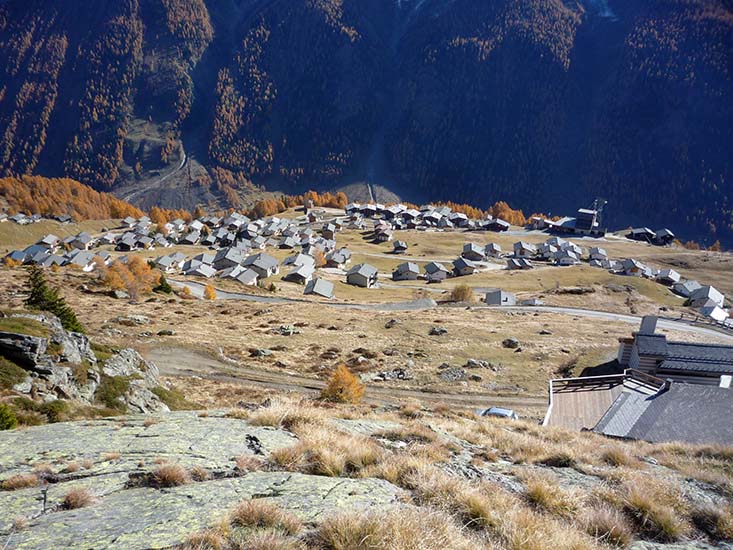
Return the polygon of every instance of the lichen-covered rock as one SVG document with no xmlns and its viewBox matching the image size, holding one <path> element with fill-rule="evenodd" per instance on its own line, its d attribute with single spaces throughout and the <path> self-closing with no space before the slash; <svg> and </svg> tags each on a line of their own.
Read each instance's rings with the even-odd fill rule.
<svg viewBox="0 0 733 550">
<path fill-rule="evenodd" d="M 162 415 L 152 424 L 140 416 L 62 423 L 0 433 L 0 481 L 15 474 L 30 472 L 37 463 L 53 464 L 44 505 L 42 487 L 0 492 L 0 548 L 17 549 L 55 548 L 166 548 L 184 542 L 188 534 L 208 527 L 243 499 L 266 498 L 309 523 L 337 511 L 382 507 L 400 502 L 401 490 L 385 481 L 376 479 L 344 479 L 285 472 L 252 472 L 244 474 L 236 469 L 235 457 L 253 454 L 251 442 L 256 439 L 258 452 L 264 459 L 275 450 L 293 445 L 297 440 L 291 433 L 280 429 L 252 426 L 244 421 L 227 417 L 215 411 L 203 418 L 193 412 L 175 412 Z M 129 480 L 157 468 L 162 459 L 188 468 L 205 467 L 211 474 L 209 480 L 166 489 L 136 486 Z M 60 504 L 65 494 L 74 488 L 86 488 L 100 499 L 93 505 L 76 510 L 62 510 Z M 69 473 L 63 472 L 64 462 L 89 460 L 88 467 Z M 28 518 L 28 528 L 20 532 L 12 532 L 12 522 L 17 517 Z M 381 427 L 351 424 L 355 429 L 368 431 Z"/>
<path fill-rule="evenodd" d="M 116 355 L 106 360 L 102 368 L 102 372 L 108 376 L 135 377 L 139 377 L 145 380 L 146 384 L 150 387 L 159 386 L 159 370 L 155 365 L 144 360 L 138 352 L 132 349 L 124 349 L 119 351 Z"/>
</svg>

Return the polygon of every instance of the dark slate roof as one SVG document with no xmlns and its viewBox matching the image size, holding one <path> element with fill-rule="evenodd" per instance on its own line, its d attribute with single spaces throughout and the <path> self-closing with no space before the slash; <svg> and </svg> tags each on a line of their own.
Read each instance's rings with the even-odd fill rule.
<svg viewBox="0 0 733 550">
<path fill-rule="evenodd" d="M 668 344 L 664 335 L 655 334 L 653 335 L 643 335 L 639 334 L 636 336 L 636 340 L 639 355 L 668 356 Z"/>
<path fill-rule="evenodd" d="M 733 390 L 714 386 L 691 384 L 673 384 L 667 390 L 646 398 L 630 397 L 630 393 L 622 393 L 596 427 L 594 431 L 613 436 L 644 440 L 652 442 L 679 441 L 696 444 L 717 444 L 728 445 L 733 444 L 733 425 L 729 418 L 731 407 L 733 403 Z"/>
</svg>

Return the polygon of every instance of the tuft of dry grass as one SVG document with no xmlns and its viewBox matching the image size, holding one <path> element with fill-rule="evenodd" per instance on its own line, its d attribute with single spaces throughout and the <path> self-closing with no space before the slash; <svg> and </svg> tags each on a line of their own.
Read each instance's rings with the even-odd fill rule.
<svg viewBox="0 0 733 550">
<path fill-rule="evenodd" d="M 94 461 L 90 459 L 84 459 L 82 462 L 82 467 L 87 470 L 92 469 L 94 465 Z"/>
<path fill-rule="evenodd" d="M 728 541 L 733 540 L 733 505 L 718 506 L 711 505 L 703 506 L 699 506 L 692 510 L 691 515 L 692 521 L 697 528 L 715 540 L 723 540 Z"/>
<path fill-rule="evenodd" d="M 103 453 L 101 457 L 103 461 L 113 461 L 117 460 L 121 457 L 121 453 L 117 452 L 106 452 L 108 453 Z"/>
<path fill-rule="evenodd" d="M 96 502 L 97 498 L 88 489 L 80 488 L 72 489 L 66 493 L 62 502 L 63 508 L 70 510 L 86 507 Z"/>
<path fill-rule="evenodd" d="M 299 533 L 303 529 L 303 525 L 296 517 L 289 513 L 284 511 L 271 502 L 261 499 L 242 501 L 230 514 L 229 519 L 232 525 L 242 527 L 246 527 L 252 529 L 267 529 L 288 535 L 294 535 Z"/>
<path fill-rule="evenodd" d="M 150 427 L 159 423 L 158 419 L 151 417 L 149 417 L 144 420 L 143 425 L 145 427 Z"/>
<path fill-rule="evenodd" d="M 61 473 L 74 473 L 78 472 L 81 468 L 80 464 L 75 461 L 71 461 L 73 462 L 68 462 L 65 466 L 61 471 Z"/>
<path fill-rule="evenodd" d="M 12 526 L 13 530 L 17 532 L 25 530 L 28 526 L 29 522 L 27 518 L 23 516 L 19 516 L 13 519 Z"/>
<path fill-rule="evenodd" d="M 474 539 L 446 513 L 434 509 L 403 508 L 399 509 L 375 511 L 370 513 L 344 513 L 326 518 L 317 528 L 313 537 L 315 547 L 331 550 L 443 550 L 448 548 L 456 550 L 472 550 L 484 547 L 479 541 Z"/>
<path fill-rule="evenodd" d="M 672 542 L 682 539 L 690 533 L 691 526 L 687 519 L 687 506 L 678 488 L 655 478 L 641 475 L 637 476 L 628 476 L 619 489 L 621 495 L 623 508 L 626 513 L 636 524 L 641 534 L 647 537 L 664 542 Z"/>
<path fill-rule="evenodd" d="M 321 427 L 309 426 L 298 430 L 299 442 L 293 446 L 277 450 L 272 453 L 270 459 L 277 466 L 286 470 L 335 477 L 354 475 L 366 468 L 377 463 L 383 455 L 383 450 L 372 440 L 366 437 L 349 435 L 335 430 Z"/>
<path fill-rule="evenodd" d="M 614 445 L 607 448 L 601 453 L 600 457 L 603 462 L 611 466 L 618 467 L 635 467 L 639 465 L 639 461 L 635 457 L 630 454 L 626 448 L 620 445 Z"/>
<path fill-rule="evenodd" d="M 328 418 L 324 411 L 313 406 L 305 401 L 295 402 L 290 402 L 282 400 L 277 400 L 272 402 L 269 406 L 261 408 L 247 414 L 246 418 L 251 425 L 256 426 L 262 426 L 281 427 L 288 430 L 293 430 L 300 426 L 309 425 L 322 425 L 326 423 Z"/>
<path fill-rule="evenodd" d="M 200 466 L 194 466 L 190 471 L 190 476 L 194 481 L 199 482 L 205 481 L 211 478 L 211 474 L 209 470 L 204 467 Z"/>
<path fill-rule="evenodd" d="M 284 536 L 277 533 L 267 532 L 258 532 L 247 537 L 246 542 L 246 546 L 247 550 L 305 550 L 306 546 L 299 541 Z"/>
<path fill-rule="evenodd" d="M 186 484 L 190 481 L 189 473 L 181 466 L 177 464 L 164 464 L 151 473 L 150 481 L 151 485 L 161 488 L 174 487 Z"/>
<path fill-rule="evenodd" d="M 634 531 L 627 518 L 619 511 L 607 505 L 604 505 L 599 507 L 589 508 L 584 511 L 579 523 L 588 534 L 593 537 L 601 543 L 620 548 L 625 548 L 629 546 L 634 537 Z"/>
<path fill-rule="evenodd" d="M 10 477 L 3 481 L 1 486 L 3 490 L 9 491 L 22 489 L 39 486 L 42 480 L 35 474 L 27 473 L 25 474 L 17 474 Z"/>
<path fill-rule="evenodd" d="M 540 510 L 562 518 L 568 519 L 573 518 L 581 505 L 580 499 L 577 493 L 565 490 L 560 487 L 557 482 L 548 475 L 536 473 L 531 473 L 519 477 L 525 484 L 524 495 L 528 502 Z"/>
<path fill-rule="evenodd" d="M 50 464 L 46 463 L 37 463 L 33 465 L 33 469 L 34 473 L 41 475 L 46 474 L 53 474 L 53 468 Z"/>
<path fill-rule="evenodd" d="M 236 469 L 240 472 L 248 472 L 259 471 L 263 470 L 266 466 L 265 461 L 259 458 L 252 455 L 238 455 L 234 460 L 236 465 Z"/>
</svg>

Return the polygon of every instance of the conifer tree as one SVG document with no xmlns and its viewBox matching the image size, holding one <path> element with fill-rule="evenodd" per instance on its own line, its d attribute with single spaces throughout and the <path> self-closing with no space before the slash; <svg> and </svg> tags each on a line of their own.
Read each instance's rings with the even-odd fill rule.
<svg viewBox="0 0 733 550">
<path fill-rule="evenodd" d="M 41 269 L 36 266 L 32 266 L 29 276 L 29 294 L 25 301 L 26 305 L 30 308 L 49 312 L 57 316 L 65 330 L 73 332 L 79 332 L 83 334 L 84 330 L 75 313 L 66 303 L 63 297 L 59 295 L 57 290 L 49 286 Z"/>
</svg>

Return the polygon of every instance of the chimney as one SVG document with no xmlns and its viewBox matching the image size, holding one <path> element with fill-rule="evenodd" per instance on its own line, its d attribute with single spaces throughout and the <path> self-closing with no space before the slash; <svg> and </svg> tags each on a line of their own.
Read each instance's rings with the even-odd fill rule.
<svg viewBox="0 0 733 550">
<path fill-rule="evenodd" d="M 656 331 L 657 317 L 652 315 L 647 315 L 642 318 L 639 334 L 644 335 L 654 335 Z"/>
</svg>

